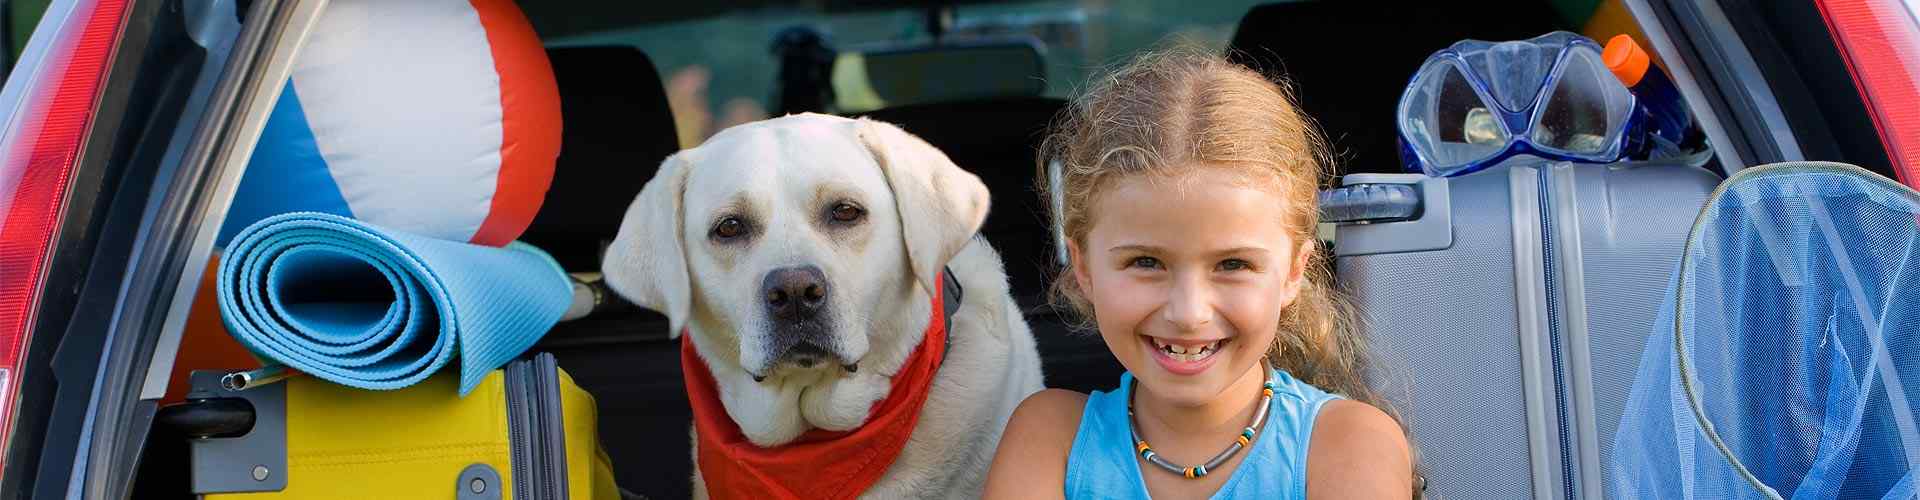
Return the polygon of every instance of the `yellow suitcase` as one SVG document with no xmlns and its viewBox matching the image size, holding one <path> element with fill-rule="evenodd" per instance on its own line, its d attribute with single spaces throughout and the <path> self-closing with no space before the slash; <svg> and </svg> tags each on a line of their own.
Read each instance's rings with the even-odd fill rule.
<svg viewBox="0 0 1920 500">
<path fill-rule="evenodd" d="M 609 460 L 598 440 L 596 407 L 591 395 L 578 387 L 549 354 L 540 354 L 494 371 L 467 397 L 458 396 L 456 374 L 446 371 L 414 386 L 394 391 L 370 391 L 346 387 L 312 377 L 296 376 L 280 382 L 239 390 L 222 386 L 223 371 L 193 372 L 187 402 L 164 409 L 162 418 L 191 437 L 192 490 L 210 500 L 295 499 L 619 499 Z"/>
</svg>

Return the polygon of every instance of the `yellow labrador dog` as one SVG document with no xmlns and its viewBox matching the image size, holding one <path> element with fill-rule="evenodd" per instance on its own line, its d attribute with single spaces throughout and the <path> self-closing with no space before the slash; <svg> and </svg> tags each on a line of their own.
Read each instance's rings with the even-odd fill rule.
<svg viewBox="0 0 1920 500">
<path fill-rule="evenodd" d="M 862 431 L 898 382 L 903 370 L 935 321 L 947 321 L 944 357 L 936 360 L 914 425 L 878 479 L 857 490 L 869 498 L 977 497 L 1006 420 L 1022 398 L 1043 388 L 1035 342 L 1009 291 L 1000 256 L 975 234 L 988 212 L 989 194 L 984 184 L 931 145 L 888 123 L 805 113 L 725 129 L 701 145 L 670 156 L 632 204 L 605 259 L 604 272 L 611 289 L 640 305 L 666 314 L 676 335 L 687 334 L 738 434 L 771 454 L 791 445 L 826 446 L 810 437 L 824 431 Z M 738 483 L 708 483 L 719 473 L 705 470 L 696 424 L 695 496 L 738 497 L 752 492 L 716 490 Z M 957 311 L 935 311 L 931 293 L 952 288 L 949 275 L 961 290 Z"/>
</svg>

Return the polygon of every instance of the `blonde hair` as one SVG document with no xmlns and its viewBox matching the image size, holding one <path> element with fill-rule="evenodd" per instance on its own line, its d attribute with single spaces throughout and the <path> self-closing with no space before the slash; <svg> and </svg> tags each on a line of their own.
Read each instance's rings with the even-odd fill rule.
<svg viewBox="0 0 1920 500">
<path fill-rule="evenodd" d="M 1094 215 L 1090 211 L 1100 193 L 1117 178 L 1148 174 L 1178 179 L 1187 165 L 1230 169 L 1257 185 L 1268 187 L 1286 200 L 1285 222 L 1295 242 L 1312 242 L 1303 285 L 1296 299 L 1282 313 L 1268 358 L 1275 367 L 1313 385 L 1371 405 L 1399 418 L 1367 380 L 1369 353 L 1352 307 L 1331 290 L 1324 253 L 1317 251 L 1318 191 L 1331 172 L 1332 159 L 1317 126 L 1300 111 L 1285 83 L 1274 83 L 1254 71 L 1187 45 L 1147 54 L 1095 81 L 1056 118 L 1052 133 L 1044 140 L 1038 179 L 1048 179 L 1048 161 L 1059 163 L 1058 178 L 1038 183 L 1043 196 L 1063 198 L 1051 207 L 1053 221 L 1069 241 L 1084 247 Z M 1093 307 L 1067 269 L 1053 279 L 1053 301 L 1078 314 L 1083 322 L 1092 317 Z"/>
</svg>

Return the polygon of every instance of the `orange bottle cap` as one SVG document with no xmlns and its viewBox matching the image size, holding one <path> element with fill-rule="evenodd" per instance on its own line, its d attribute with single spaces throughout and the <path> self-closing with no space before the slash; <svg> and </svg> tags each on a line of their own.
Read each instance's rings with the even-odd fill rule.
<svg viewBox="0 0 1920 500">
<path fill-rule="evenodd" d="M 1605 46 L 1602 55 L 1603 62 L 1616 77 L 1629 87 L 1636 85 L 1645 75 L 1651 65 L 1649 55 L 1629 35 L 1621 34 L 1611 38 Z"/>
</svg>

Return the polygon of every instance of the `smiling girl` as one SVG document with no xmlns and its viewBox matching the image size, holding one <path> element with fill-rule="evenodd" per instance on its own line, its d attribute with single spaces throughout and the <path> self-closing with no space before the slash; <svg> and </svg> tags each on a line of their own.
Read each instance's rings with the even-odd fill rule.
<svg viewBox="0 0 1920 500">
<path fill-rule="evenodd" d="M 1329 161 L 1315 127 L 1295 106 L 1283 88 L 1219 57 L 1185 49 L 1147 55 L 1099 82 L 1070 106 L 1044 150 L 1064 170 L 1056 186 L 1065 202 L 1052 215 L 1066 233 L 1070 265 L 1055 282 L 1055 294 L 1094 326 L 1126 371 L 1114 389 L 1089 395 L 1054 389 L 1032 395 L 1019 406 L 1005 430 L 987 482 L 989 498 L 1408 498 L 1414 490 L 1410 448 L 1402 429 L 1378 404 L 1364 376 L 1365 345 L 1330 292 L 1321 253 L 1316 251 L 1317 193 Z"/>
</svg>

